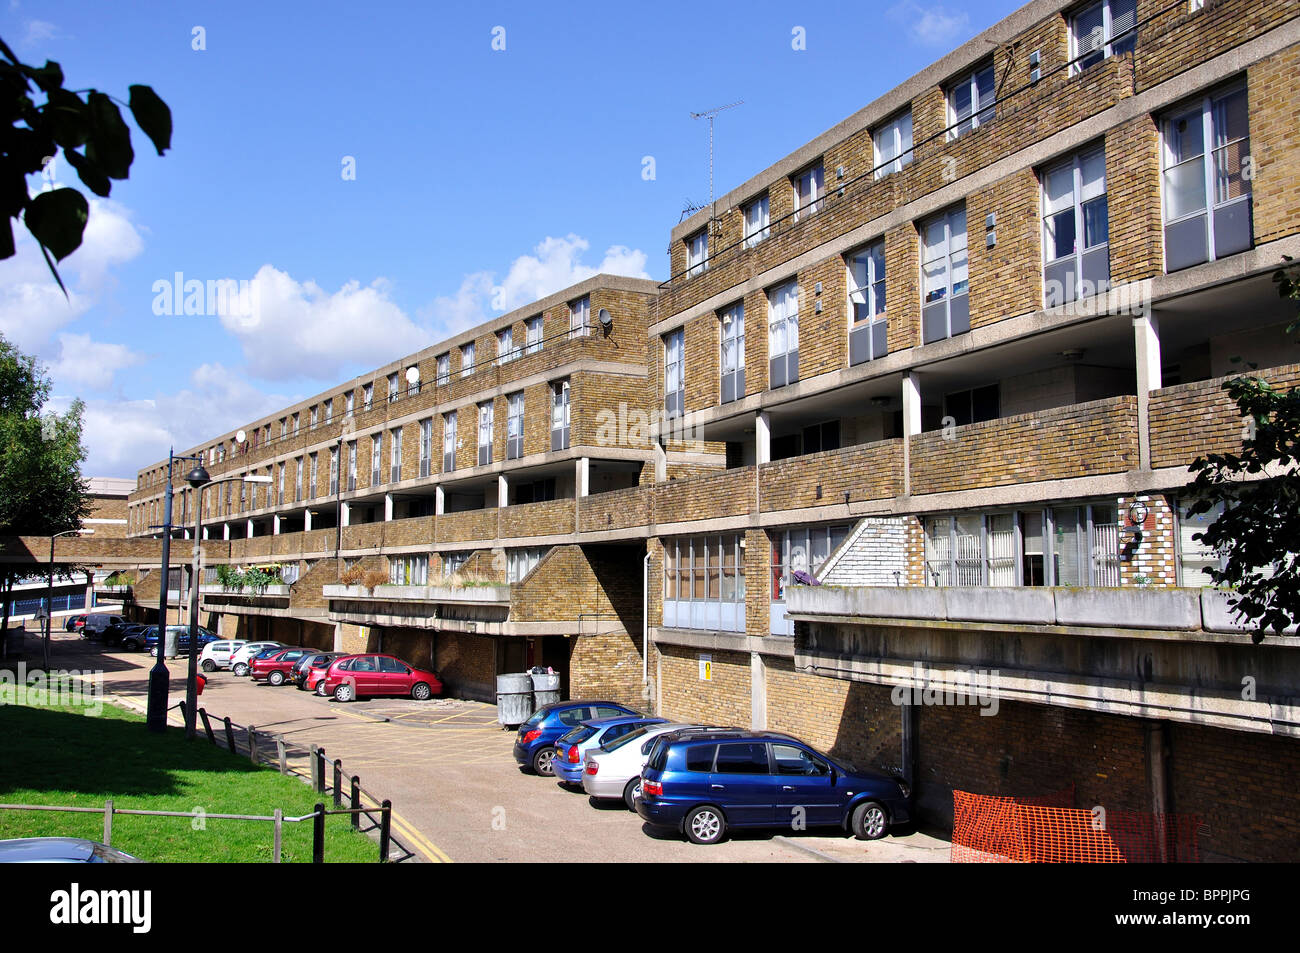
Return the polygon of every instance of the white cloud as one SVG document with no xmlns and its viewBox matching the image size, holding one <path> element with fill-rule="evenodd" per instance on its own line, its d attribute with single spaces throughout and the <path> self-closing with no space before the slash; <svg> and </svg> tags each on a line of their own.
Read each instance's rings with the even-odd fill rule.
<svg viewBox="0 0 1300 953">
<path fill-rule="evenodd" d="M 348 282 L 335 292 L 328 292 L 311 280 L 300 282 L 269 264 L 262 266 L 249 284 L 253 305 L 251 316 L 235 313 L 221 315 L 222 324 L 241 344 L 250 374 L 263 379 L 333 379 L 349 363 L 379 364 L 429 344 L 431 335 L 414 323 L 389 297 L 388 283 L 381 278 L 364 287 L 357 281 Z"/>
<path fill-rule="evenodd" d="M 144 357 L 124 345 L 93 340 L 89 334 L 64 333 L 59 335 L 60 349 L 59 357 L 50 366 L 50 373 L 59 390 L 82 391 L 104 391 L 111 387 L 115 375 L 121 370 L 142 363 Z"/>
<path fill-rule="evenodd" d="M 22 42 L 24 46 L 31 46 L 58 38 L 63 35 L 62 30 L 54 23 L 37 19 L 28 19 L 25 24 L 25 31 Z"/>
<path fill-rule="evenodd" d="M 501 285 L 494 289 L 492 308 L 502 312 L 516 308 L 597 274 L 607 273 L 648 279 L 645 253 L 614 245 L 607 250 L 601 263 L 594 268 L 579 261 L 590 245 L 587 240 L 572 233 L 562 238 L 547 236 L 536 246 L 532 255 L 523 255 L 513 261 Z"/>
<path fill-rule="evenodd" d="M 925 46 L 952 46 L 958 40 L 966 37 L 969 30 L 969 15 L 964 11 L 952 9 L 940 4 L 925 4 L 911 0 L 905 0 L 890 9 L 889 16 L 897 22 L 902 23 L 913 40 Z"/>
</svg>

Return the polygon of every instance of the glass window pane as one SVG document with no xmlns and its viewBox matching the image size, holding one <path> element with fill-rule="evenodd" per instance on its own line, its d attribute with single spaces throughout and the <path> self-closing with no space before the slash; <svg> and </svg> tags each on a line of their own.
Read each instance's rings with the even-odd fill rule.
<svg viewBox="0 0 1300 953">
<path fill-rule="evenodd" d="M 1051 216 L 1047 220 L 1047 255 L 1049 262 L 1074 254 L 1077 248 L 1075 216 L 1073 206 Z"/>
<path fill-rule="evenodd" d="M 1108 210 L 1106 197 L 1102 197 L 1089 202 L 1083 206 L 1084 228 L 1084 247 L 1093 248 L 1108 241 Z"/>
<path fill-rule="evenodd" d="M 1072 163 L 1056 168 L 1045 175 L 1044 188 L 1046 203 L 1046 211 L 1050 213 L 1059 211 L 1072 206 L 1074 201 L 1074 170 Z"/>
<path fill-rule="evenodd" d="M 1199 157 L 1167 170 L 1165 174 L 1165 191 L 1167 214 L 1167 220 L 1171 221 L 1205 209 L 1206 205 L 1204 170 L 1204 157 Z"/>
</svg>

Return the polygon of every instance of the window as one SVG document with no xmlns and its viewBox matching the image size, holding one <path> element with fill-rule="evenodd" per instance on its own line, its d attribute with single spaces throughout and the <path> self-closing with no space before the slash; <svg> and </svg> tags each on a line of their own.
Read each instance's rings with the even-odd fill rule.
<svg viewBox="0 0 1300 953">
<path fill-rule="evenodd" d="M 444 451 L 443 472 L 452 472 L 455 468 L 456 433 L 457 425 L 457 413 L 453 411 L 444 416 Z"/>
<path fill-rule="evenodd" d="M 964 78 L 949 89 L 948 96 L 949 120 L 948 139 L 955 139 L 995 119 L 995 67 L 990 64 Z"/>
<path fill-rule="evenodd" d="M 442 553 L 442 569 L 444 577 L 449 577 L 454 574 L 459 572 L 467 563 L 472 554 L 471 552 Z"/>
<path fill-rule="evenodd" d="M 886 268 L 884 240 L 882 239 L 850 255 L 848 262 L 848 280 L 850 311 L 849 342 L 849 364 L 855 365 L 883 357 L 887 352 L 886 294 L 885 277 Z"/>
<path fill-rule="evenodd" d="M 529 319 L 525 322 L 526 332 L 526 354 L 538 353 L 543 347 L 543 317 L 539 315 Z"/>
<path fill-rule="evenodd" d="M 552 421 L 551 425 L 552 441 L 552 451 L 564 450 L 569 448 L 570 431 L 570 385 L 568 379 L 552 384 Z"/>
<path fill-rule="evenodd" d="M 736 400 L 745 396 L 745 362 L 744 309 L 743 300 L 723 310 L 721 314 L 721 353 L 720 357 L 721 375 L 721 399 L 723 403 Z"/>
<path fill-rule="evenodd" d="M 744 222 L 744 242 L 746 247 L 753 247 L 769 236 L 769 196 L 766 194 L 746 205 L 743 210 Z"/>
<path fill-rule="evenodd" d="M 1246 250 L 1252 245 L 1252 184 L 1244 167 L 1250 152 L 1246 90 L 1243 85 L 1210 95 L 1165 119 L 1162 125 L 1166 270 L 1170 272 Z"/>
<path fill-rule="evenodd" d="M 511 482 L 511 488 L 514 504 L 524 504 L 554 500 L 556 496 L 556 486 L 554 477 L 526 482 Z"/>
<path fill-rule="evenodd" d="M 665 566 L 663 621 L 665 627 L 745 632 L 745 547 L 743 534 L 723 534 L 664 540 Z"/>
<path fill-rule="evenodd" d="M 279 466 L 278 481 L 278 489 L 277 505 L 284 505 L 285 481 L 285 476 L 286 464 L 282 462 Z M 270 492 L 268 487 L 268 504 Z"/>
<path fill-rule="evenodd" d="M 295 502 L 301 502 L 303 498 L 303 458 L 296 458 L 295 496 Z"/>
<path fill-rule="evenodd" d="M 875 163 L 874 178 L 880 179 L 891 173 L 900 171 L 913 161 L 913 140 L 912 117 L 910 109 L 874 131 L 873 138 L 875 153 Z"/>
<path fill-rule="evenodd" d="M 387 396 L 388 402 L 392 403 L 397 401 L 399 395 L 398 382 L 398 372 L 392 372 L 387 377 Z"/>
<path fill-rule="evenodd" d="M 692 277 L 701 273 L 708 268 L 708 234 L 706 228 L 686 238 L 685 242 L 687 250 L 687 276 Z"/>
<path fill-rule="evenodd" d="M 310 473 L 309 498 L 315 498 L 318 494 L 318 454 L 313 452 L 310 456 Z"/>
<path fill-rule="evenodd" d="M 478 405 L 478 465 L 483 466 L 493 463 L 493 446 L 494 404 L 491 400 Z"/>
<path fill-rule="evenodd" d="M 718 745 L 714 774 L 769 775 L 769 768 L 766 743 L 729 743 Z"/>
<path fill-rule="evenodd" d="M 521 391 L 508 396 L 507 442 L 506 455 L 507 460 L 518 459 L 523 456 L 524 411 L 525 403 L 525 393 Z"/>
<path fill-rule="evenodd" d="M 313 405 L 310 412 L 310 425 L 311 429 L 315 429 L 318 425 L 318 410 L 317 406 Z"/>
<path fill-rule="evenodd" d="M 396 483 L 402 479 L 402 459 L 403 429 L 395 428 L 390 431 L 390 481 Z"/>
<path fill-rule="evenodd" d="M 374 385 L 372 381 L 364 385 L 363 392 L 363 410 L 368 411 L 372 409 L 373 405 Z"/>
<path fill-rule="evenodd" d="M 357 444 L 355 440 L 348 443 L 348 471 L 347 490 L 352 491 L 357 488 Z"/>
<path fill-rule="evenodd" d="M 683 363 L 684 329 L 678 329 L 663 336 L 665 368 L 664 388 L 665 392 L 665 415 L 669 420 L 683 415 L 684 383 Z"/>
<path fill-rule="evenodd" d="M 461 347 L 461 362 L 462 366 L 461 373 L 462 377 L 468 377 L 474 373 L 475 357 L 475 342 L 469 342 Z"/>
<path fill-rule="evenodd" d="M 1216 584 L 1206 570 L 1211 569 L 1223 569 L 1226 565 L 1226 557 L 1218 553 L 1200 540 L 1193 537 L 1202 533 L 1223 514 L 1224 508 L 1222 503 L 1216 503 L 1210 511 L 1192 516 L 1187 516 L 1187 510 L 1194 501 L 1190 499 L 1179 499 L 1177 509 L 1179 520 L 1179 574 L 1178 585 L 1186 587 L 1212 587 Z"/>
<path fill-rule="evenodd" d="M 422 586 L 427 584 L 429 556 L 426 554 L 389 557 L 390 583 L 394 585 L 403 585 Z"/>
<path fill-rule="evenodd" d="M 1103 0 L 1082 10 L 1071 20 L 1071 73 L 1076 74 L 1112 55 L 1132 52 L 1136 42 L 1137 0 Z"/>
<path fill-rule="evenodd" d="M 1103 292 L 1109 287 L 1108 223 L 1104 150 L 1100 149 L 1078 155 L 1045 171 L 1043 175 L 1044 281 L 1046 307 L 1054 307 Z"/>
<path fill-rule="evenodd" d="M 349 391 L 345 397 L 345 417 L 350 418 L 354 415 L 354 405 L 355 391 Z"/>
<path fill-rule="evenodd" d="M 796 281 L 790 281 L 773 289 L 768 293 L 769 351 L 769 386 L 774 388 L 798 381 L 798 287 Z"/>
<path fill-rule="evenodd" d="M 339 448 L 336 446 L 330 449 L 329 494 L 336 495 L 339 491 Z"/>
<path fill-rule="evenodd" d="M 957 426 L 997 419 L 999 415 L 999 388 L 997 383 L 977 388 L 955 392 L 945 395 L 943 408 L 945 416 L 951 417 Z"/>
<path fill-rule="evenodd" d="M 588 335 L 588 327 L 590 306 L 589 295 L 570 303 L 570 338 L 581 337 Z"/>
<path fill-rule="evenodd" d="M 820 162 L 814 166 L 795 176 L 792 181 L 794 188 L 794 201 L 795 209 L 793 218 L 796 222 L 802 215 L 810 215 L 819 211 L 822 205 L 821 200 L 824 194 L 823 169 Z"/>
<path fill-rule="evenodd" d="M 382 433 L 371 434 L 371 486 L 377 486 L 382 484 Z"/>
<path fill-rule="evenodd" d="M 514 549 L 507 550 L 507 583 L 518 583 L 535 568 L 547 551 L 543 546 L 536 548 Z"/>
<path fill-rule="evenodd" d="M 324 423 L 328 424 L 332 422 L 333 416 L 333 399 L 327 399 L 324 403 Z"/>
<path fill-rule="evenodd" d="M 924 521 L 926 586 L 1016 586 L 1113 587 L 1119 585 L 1118 525 L 1116 507 L 1108 502 L 1012 511 L 964 514 L 929 518 Z"/>
<path fill-rule="evenodd" d="M 419 460 L 419 477 L 427 477 L 431 475 L 432 457 L 432 439 L 433 421 L 431 417 L 421 421 Z"/>
<path fill-rule="evenodd" d="M 281 418 L 279 422 L 280 426 L 279 435 L 280 439 L 285 439 L 288 435 L 288 418 Z"/>
<path fill-rule="evenodd" d="M 505 328 L 497 333 L 497 342 L 499 361 L 503 364 L 515 359 L 518 355 L 512 345 L 513 333 L 512 328 Z"/>
<path fill-rule="evenodd" d="M 772 558 L 770 632 L 776 635 L 793 635 L 793 621 L 786 618 L 784 610 L 787 588 L 796 581 L 795 573 L 804 573 L 815 577 L 825 562 L 847 537 L 853 524 L 836 524 L 827 526 L 807 527 L 771 532 Z"/>
<path fill-rule="evenodd" d="M 965 208 L 961 207 L 950 211 L 930 220 L 922 227 L 923 344 L 970 331 L 968 291 L 968 264 Z"/>
<path fill-rule="evenodd" d="M 299 414 L 295 412 L 292 416 L 292 431 L 295 436 L 299 433 Z"/>
<path fill-rule="evenodd" d="M 808 454 L 839 449 L 841 445 L 840 440 L 840 421 L 836 419 L 804 427 L 801 434 L 802 442 L 802 454 Z"/>
</svg>

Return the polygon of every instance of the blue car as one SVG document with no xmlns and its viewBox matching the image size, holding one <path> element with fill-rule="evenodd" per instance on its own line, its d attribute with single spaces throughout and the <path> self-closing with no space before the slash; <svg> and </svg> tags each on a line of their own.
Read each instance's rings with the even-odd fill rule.
<svg viewBox="0 0 1300 953">
<path fill-rule="evenodd" d="M 168 625 L 168 630 L 174 632 L 177 638 L 177 651 L 181 654 L 189 654 L 190 630 L 189 625 Z M 158 625 L 152 625 L 143 630 L 138 638 L 142 637 L 143 643 L 142 647 L 151 654 L 156 654 L 159 637 L 159 629 Z M 198 627 L 198 646 L 200 651 L 210 642 L 217 641 L 219 637 L 202 627 Z"/>
<path fill-rule="evenodd" d="M 586 751 L 617 739 L 644 725 L 667 723 L 667 719 L 633 715 L 585 721 L 564 734 L 556 743 L 556 754 L 552 761 L 554 776 L 563 783 L 581 786 Z"/>
<path fill-rule="evenodd" d="M 863 840 L 883 837 L 890 827 L 910 821 L 910 790 L 902 780 L 879 773 L 854 770 L 835 761 L 789 735 L 757 731 L 722 731 L 718 732 L 673 732 L 656 746 L 642 774 L 641 796 L 635 801 L 638 814 L 652 826 L 676 828 L 696 844 L 710 844 L 723 840 L 729 828 L 779 828 L 798 830 L 817 827 L 841 827 Z"/>
<path fill-rule="evenodd" d="M 556 742 L 571 729 L 589 720 L 638 715 L 639 713 L 623 705 L 609 701 L 569 701 L 546 706 L 538 710 L 519 728 L 513 754 L 518 763 L 543 776 L 554 776 L 553 763 Z"/>
</svg>

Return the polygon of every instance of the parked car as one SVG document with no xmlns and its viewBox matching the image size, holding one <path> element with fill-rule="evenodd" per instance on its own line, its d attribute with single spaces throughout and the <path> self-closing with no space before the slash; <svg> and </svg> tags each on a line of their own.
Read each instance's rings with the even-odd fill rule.
<svg viewBox="0 0 1300 953">
<path fill-rule="evenodd" d="M 423 701 L 443 693 L 443 685 L 437 673 L 416 668 L 391 655 L 366 653 L 352 655 L 336 660 L 327 668 L 321 691 L 326 695 L 332 695 L 337 701 L 346 702 L 362 697 L 385 696 L 407 696 Z"/>
<path fill-rule="evenodd" d="M 236 651 L 247 643 L 243 640 L 216 640 L 205 645 L 200 655 L 200 665 L 203 670 L 209 673 L 218 669 L 229 669 L 231 665 L 231 659 Z"/>
<path fill-rule="evenodd" d="M 233 653 L 230 660 L 232 673 L 237 676 L 244 676 L 248 674 L 251 660 L 268 648 L 283 647 L 280 643 L 272 641 L 261 641 L 259 642 L 247 642 Z"/>
<path fill-rule="evenodd" d="M 310 667 L 306 671 L 306 676 L 302 686 L 305 690 L 321 696 L 325 696 L 325 681 L 329 671 L 335 661 L 350 657 L 347 653 L 331 660 L 322 665 Z"/>
<path fill-rule="evenodd" d="M 586 720 L 640 715 L 635 711 L 612 701 L 570 701 L 556 703 L 539 709 L 519 728 L 513 751 L 515 759 L 520 765 L 532 769 L 537 775 L 554 776 L 552 761 L 555 755 L 555 745 L 561 736 Z"/>
<path fill-rule="evenodd" d="M 344 657 L 347 653 L 317 651 L 306 654 L 295 663 L 289 676 L 299 690 L 307 690 L 314 689 L 315 685 L 308 685 L 308 679 L 311 672 L 315 669 L 321 670 L 321 674 L 334 660 Z"/>
<path fill-rule="evenodd" d="M 78 631 L 84 626 L 87 616 L 85 614 L 68 617 L 65 623 L 65 631 L 72 632 Z"/>
<path fill-rule="evenodd" d="M 720 842 L 730 828 L 789 828 L 796 817 L 807 827 L 841 827 L 861 839 L 883 838 L 889 827 L 910 821 L 910 790 L 902 780 L 875 772 L 853 770 L 791 736 L 773 732 L 750 731 L 684 732 L 659 744 L 642 772 L 642 791 L 635 804 L 639 816 L 653 826 L 676 828 L 697 845 Z"/>
<path fill-rule="evenodd" d="M 82 636 L 88 639 L 103 640 L 107 646 L 115 644 L 121 639 L 123 627 L 128 623 L 122 616 L 103 613 L 93 613 L 87 615 L 81 629 Z"/>
<path fill-rule="evenodd" d="M 556 753 L 552 763 L 555 776 L 562 783 L 581 786 L 586 752 L 605 743 L 610 743 L 644 725 L 669 723 L 665 718 L 634 715 L 584 721 L 561 737 L 556 744 Z"/>
<path fill-rule="evenodd" d="M 0 840 L 0 863 L 140 863 L 139 859 L 110 846 L 86 839 L 66 837 L 34 837 L 27 838 Z"/>
<path fill-rule="evenodd" d="M 293 666 L 306 655 L 311 654 L 312 650 L 305 647 L 296 647 L 275 651 L 271 651 L 264 653 L 253 660 L 250 665 L 250 675 L 254 681 L 266 681 L 273 686 L 279 686 L 288 681 Z"/>
<path fill-rule="evenodd" d="M 178 624 L 166 626 L 168 634 L 174 633 L 176 637 L 176 650 L 178 654 L 188 654 L 190 642 L 190 626 Z M 158 643 L 159 637 L 159 627 L 155 625 L 147 627 L 143 632 L 144 647 L 150 654 L 157 655 L 160 650 Z M 206 645 L 218 640 L 218 636 L 203 627 L 197 627 L 197 640 L 200 651 Z M 162 649 L 166 648 L 165 644 Z"/>
<path fill-rule="evenodd" d="M 122 628 L 121 647 L 129 651 L 139 650 L 143 645 L 143 633 L 150 626 L 143 623 L 129 623 Z"/>
<path fill-rule="evenodd" d="M 622 800 L 629 809 L 633 810 L 646 758 L 657 738 L 665 733 L 688 730 L 707 730 L 700 726 L 668 722 L 641 727 L 606 745 L 587 750 L 581 780 L 584 791 L 593 798 L 601 800 Z"/>
</svg>

